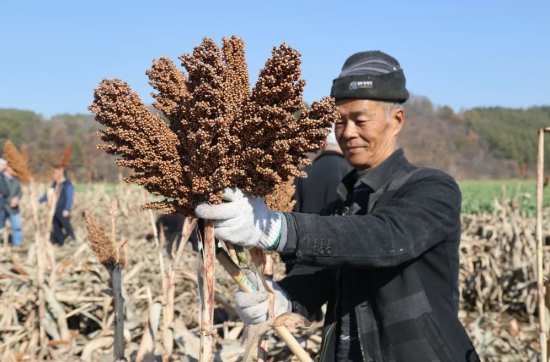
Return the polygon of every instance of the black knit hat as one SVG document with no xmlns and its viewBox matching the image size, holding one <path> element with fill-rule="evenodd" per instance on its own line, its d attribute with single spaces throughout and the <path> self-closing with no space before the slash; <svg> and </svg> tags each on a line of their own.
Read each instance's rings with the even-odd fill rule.
<svg viewBox="0 0 550 362">
<path fill-rule="evenodd" d="M 363 99 L 402 103 L 408 99 L 409 94 L 406 88 L 406 79 L 398 61 L 394 58 L 380 51 L 369 51 L 365 52 L 357 53 L 347 59 L 338 78 L 334 79 L 331 91 L 331 96 L 337 100 L 348 99 Z"/>
</svg>

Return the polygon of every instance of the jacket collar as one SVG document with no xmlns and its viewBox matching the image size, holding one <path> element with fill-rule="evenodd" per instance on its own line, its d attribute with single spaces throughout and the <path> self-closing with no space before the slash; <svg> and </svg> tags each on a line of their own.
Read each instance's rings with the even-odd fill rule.
<svg viewBox="0 0 550 362">
<path fill-rule="evenodd" d="M 343 201 L 347 201 L 347 196 L 356 188 L 362 184 L 370 188 L 374 192 L 375 192 L 387 184 L 397 170 L 409 163 L 404 154 L 403 149 L 397 149 L 380 165 L 374 168 L 359 172 L 355 169 L 345 176 L 338 187 L 337 190 L 338 197 Z"/>
</svg>

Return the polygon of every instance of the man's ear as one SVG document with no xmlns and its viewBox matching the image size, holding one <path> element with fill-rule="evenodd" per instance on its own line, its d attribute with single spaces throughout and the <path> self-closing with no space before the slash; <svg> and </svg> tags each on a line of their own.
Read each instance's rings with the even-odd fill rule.
<svg viewBox="0 0 550 362">
<path fill-rule="evenodd" d="M 392 115 L 392 121 L 394 129 L 394 136 L 397 136 L 401 130 L 403 126 L 405 119 L 405 112 L 403 108 L 399 108 L 395 110 L 394 111 Z"/>
</svg>

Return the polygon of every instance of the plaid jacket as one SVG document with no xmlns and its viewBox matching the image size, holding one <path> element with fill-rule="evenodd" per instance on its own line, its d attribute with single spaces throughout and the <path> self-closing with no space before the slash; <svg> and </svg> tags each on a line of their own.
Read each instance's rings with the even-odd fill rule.
<svg viewBox="0 0 550 362">
<path fill-rule="evenodd" d="M 281 255 L 284 261 L 316 268 L 295 268 L 280 284 L 289 294 L 295 311 L 308 317 L 314 314 L 324 303 L 328 302 L 320 360 L 326 362 L 335 360 L 342 293 L 342 285 L 352 288 L 353 302 L 363 360 L 379 362 L 471 362 L 480 361 L 458 317 L 458 287 L 461 193 L 453 178 L 438 170 L 417 167 L 407 162 L 402 150 L 398 150 L 381 165 L 358 178 L 354 171 L 345 177 L 338 191 L 339 200 L 328 205 L 321 215 L 290 213 L 285 214 L 288 225 L 287 243 Z M 367 187 L 369 192 L 360 192 Z"/>
</svg>

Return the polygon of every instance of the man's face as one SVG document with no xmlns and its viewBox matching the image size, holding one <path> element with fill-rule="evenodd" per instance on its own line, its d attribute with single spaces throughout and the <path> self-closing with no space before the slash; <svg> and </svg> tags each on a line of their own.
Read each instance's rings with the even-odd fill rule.
<svg viewBox="0 0 550 362">
<path fill-rule="evenodd" d="M 61 180 L 63 175 L 63 170 L 60 168 L 56 168 L 54 171 L 53 178 L 54 176 L 54 181 L 56 181 L 56 182 Z"/>
<path fill-rule="evenodd" d="M 349 164 L 361 171 L 378 166 L 396 150 L 396 137 L 401 128 L 404 116 L 403 111 L 399 110 L 393 111 L 388 120 L 385 109 L 375 101 L 367 100 L 341 100 L 336 102 L 341 118 L 335 125 L 335 131 L 338 142 Z"/>
</svg>

